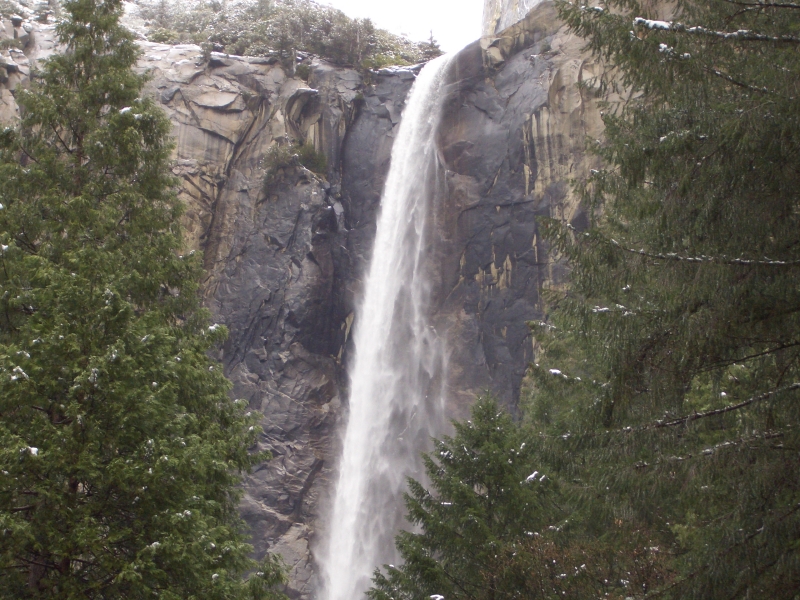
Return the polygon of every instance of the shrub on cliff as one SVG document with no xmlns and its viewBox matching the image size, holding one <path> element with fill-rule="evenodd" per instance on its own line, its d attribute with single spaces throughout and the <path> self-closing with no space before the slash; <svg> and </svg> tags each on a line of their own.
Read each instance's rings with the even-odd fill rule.
<svg viewBox="0 0 800 600">
<path fill-rule="evenodd" d="M 225 336 L 225 329 L 208 323 L 208 314 L 199 305 L 200 260 L 195 254 L 181 255 L 180 212 L 170 171 L 170 123 L 152 101 L 141 97 L 144 78 L 131 70 L 139 54 L 131 34 L 119 26 L 120 0 L 70 0 L 63 5 L 67 17 L 57 28 L 66 52 L 49 58 L 32 89 L 17 91 L 23 119 L 17 128 L 0 131 L 0 512 L 0 598 L 264 598 L 283 573 L 272 557 L 246 582 L 242 573 L 255 568 L 237 511 L 237 474 L 263 458 L 247 453 L 258 432 L 243 403 L 230 401 L 221 367 L 206 354 Z"/>
<path fill-rule="evenodd" d="M 315 54 L 334 63 L 359 68 L 370 68 L 375 65 L 398 64 L 410 64 L 435 57 L 442 54 L 434 40 L 418 44 L 378 28 L 368 19 L 353 19 L 333 7 L 321 5 L 311 0 L 262 0 L 223 4 L 216 2 L 200 2 L 192 4 L 166 3 L 162 0 L 140 0 L 138 4 L 144 17 L 149 19 L 156 35 L 162 40 L 181 40 L 200 44 L 208 42 L 225 52 L 242 55 L 279 55 L 292 69 L 298 52 Z"/>
<path fill-rule="evenodd" d="M 287 145 L 275 144 L 269 148 L 264 157 L 262 165 L 265 171 L 263 182 L 263 187 L 266 192 L 275 182 L 281 171 L 294 166 L 300 166 L 325 178 L 327 170 L 327 159 L 324 153 L 317 151 L 312 143 L 307 142 L 300 144 L 295 143 Z"/>
</svg>

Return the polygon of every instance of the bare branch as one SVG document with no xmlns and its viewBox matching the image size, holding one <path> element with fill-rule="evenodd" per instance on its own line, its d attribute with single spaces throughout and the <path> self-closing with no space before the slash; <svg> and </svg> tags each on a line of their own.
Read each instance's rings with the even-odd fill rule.
<svg viewBox="0 0 800 600">
<path fill-rule="evenodd" d="M 74 151 L 65 141 L 60 134 L 55 124 L 51 124 L 51 128 L 55 136 L 61 145 L 67 153 L 72 154 Z"/>
</svg>

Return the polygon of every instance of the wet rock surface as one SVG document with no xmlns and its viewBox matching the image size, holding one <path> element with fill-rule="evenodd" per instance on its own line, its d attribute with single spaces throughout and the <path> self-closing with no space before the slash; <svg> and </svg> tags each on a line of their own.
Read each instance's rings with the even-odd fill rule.
<svg viewBox="0 0 800 600">
<path fill-rule="evenodd" d="M 586 139 L 602 136 L 602 122 L 591 84 L 581 91 L 578 82 L 589 83 L 600 67 L 581 54 L 582 41 L 567 34 L 557 19 L 551 2 L 537 5 L 524 20 L 495 37 L 485 38 L 461 51 L 453 68 L 451 89 L 440 131 L 440 147 L 447 189 L 438 217 L 438 255 L 440 263 L 438 330 L 447 332 L 450 351 L 450 413 L 465 418 L 470 401 L 478 394 L 489 389 L 514 411 L 525 371 L 537 348 L 526 322 L 543 318 L 540 292 L 543 286 L 557 286 L 564 282 L 565 268 L 538 234 L 537 217 L 554 217 L 582 229 L 589 221 L 569 181 L 586 178 L 591 168 L 597 168 L 597 158 L 585 154 Z"/>
<path fill-rule="evenodd" d="M 251 409 L 264 415 L 260 448 L 271 452 L 274 457 L 246 477 L 242 513 L 252 531 L 255 550 L 259 556 L 268 550 L 280 553 L 291 570 L 290 597 L 311 597 L 314 569 L 311 549 L 321 497 L 329 490 L 337 420 L 341 416 L 344 381 L 343 356 L 353 320 L 353 290 L 350 284 L 361 265 L 359 247 L 353 248 L 341 183 L 346 161 L 345 137 L 358 135 L 350 131 L 360 109 L 361 78 L 356 72 L 313 61 L 309 81 L 288 77 L 281 66 L 269 61 L 221 55 L 204 62 L 197 47 L 169 47 L 145 43 L 144 67 L 152 72 L 151 92 L 160 99 L 175 125 L 177 174 L 181 179 L 191 245 L 203 251 L 207 271 L 206 302 L 217 320 L 229 327 L 230 334 L 220 357 L 234 386 L 233 394 L 248 401 Z M 328 177 L 310 172 L 296 160 L 280 166 L 265 186 L 263 158 L 271 145 L 291 142 L 310 142 L 328 157 Z"/>
</svg>

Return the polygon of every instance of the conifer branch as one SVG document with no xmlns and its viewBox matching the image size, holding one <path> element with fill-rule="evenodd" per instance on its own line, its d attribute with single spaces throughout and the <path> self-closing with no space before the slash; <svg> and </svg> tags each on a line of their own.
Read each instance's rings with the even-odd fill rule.
<svg viewBox="0 0 800 600">
<path fill-rule="evenodd" d="M 652 598 L 665 595 L 663 594 L 694 578 L 704 570 L 709 568 L 710 564 L 706 563 L 702 567 L 691 572 L 664 588 L 645 594 L 644 598 Z M 718 558 L 729 554 L 738 548 L 744 546 L 763 533 L 765 528 L 762 526 L 748 534 L 744 539 L 735 542 L 730 546 L 721 552 L 717 553 Z M 786 512 L 773 522 L 776 524 L 781 523 L 800 509 L 800 503 L 797 503 Z M 738 592 L 730 598 L 738 597 Z"/>
<path fill-rule="evenodd" d="M 713 68 L 704 68 L 705 71 L 730 83 L 738 87 L 751 91 L 768 94 L 774 94 L 774 92 L 765 87 L 755 87 L 735 79 L 726 73 Z"/>
<path fill-rule="evenodd" d="M 793 342 L 778 345 L 763 351 L 743 356 L 742 357 L 729 360 L 720 361 L 715 363 L 710 363 L 703 368 L 698 370 L 698 372 L 707 372 L 734 365 L 752 360 L 791 348 L 797 347 L 800 343 L 797 341 L 791 341 Z"/>
<path fill-rule="evenodd" d="M 800 389 L 800 383 L 797 382 L 790 385 L 763 393 L 757 396 L 752 397 L 737 404 L 700 413 L 696 413 L 668 421 L 658 421 L 640 428 L 640 430 L 656 429 L 670 427 L 684 424 L 707 417 L 720 415 L 735 411 L 750 405 L 767 399 L 779 393 Z"/>
<path fill-rule="evenodd" d="M 637 250 L 623 246 L 616 239 L 610 239 L 610 243 L 626 252 L 657 260 L 662 260 L 693 263 L 708 263 L 741 266 L 758 266 L 791 267 L 800 266 L 800 260 L 785 261 L 764 259 L 764 260 L 737 258 L 730 258 L 723 256 L 719 257 L 700 255 L 702 256 L 682 256 L 675 253 L 653 253 L 642 250 Z"/>
<path fill-rule="evenodd" d="M 633 21 L 634 28 L 638 26 L 653 30 L 671 31 L 679 33 L 685 33 L 727 40 L 754 41 L 780 43 L 800 44 L 800 38 L 788 35 L 772 36 L 755 32 L 750 30 L 738 30 L 734 32 L 715 31 L 702 26 L 692 26 L 688 27 L 684 24 L 675 22 L 645 19 L 641 17 L 636 17 Z"/>
<path fill-rule="evenodd" d="M 64 141 L 57 128 L 55 123 L 51 123 L 51 128 L 56 138 L 67 153 L 71 154 L 75 151 Z"/>
<path fill-rule="evenodd" d="M 800 9 L 800 4 L 790 3 L 753 2 L 740 2 L 733 0 L 726 0 L 729 4 L 746 7 L 750 10 L 754 9 L 775 8 L 779 8 Z"/>
<path fill-rule="evenodd" d="M 20 142 L 19 147 L 24 156 L 28 158 L 35 163 L 40 163 L 32 153 L 28 151 L 22 143 L 21 144 Z"/>
<path fill-rule="evenodd" d="M 683 462 L 697 457 L 714 455 L 718 450 L 739 446 L 750 442 L 774 440 L 785 436 L 785 432 L 781 431 L 767 432 L 762 435 L 755 435 L 734 440 L 725 441 L 704 449 L 697 454 L 688 454 L 681 456 L 672 456 L 667 458 L 665 462 Z M 636 465 L 638 467 L 645 467 L 650 466 L 646 463 L 641 463 Z M 658 465 L 661 461 L 654 463 Z M 771 448 L 777 448 L 775 445 Z"/>
</svg>

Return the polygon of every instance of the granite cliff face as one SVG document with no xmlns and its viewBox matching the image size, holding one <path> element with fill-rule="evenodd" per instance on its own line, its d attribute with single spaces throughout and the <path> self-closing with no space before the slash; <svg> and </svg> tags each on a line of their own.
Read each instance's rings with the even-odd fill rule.
<svg viewBox="0 0 800 600">
<path fill-rule="evenodd" d="M 524 20 L 463 50 L 458 57 L 440 142 L 448 183 L 442 251 L 441 318 L 447 323 L 451 350 L 451 397 L 459 410 L 477 393 L 488 388 L 513 407 L 518 398 L 520 382 L 536 347 L 525 321 L 541 318 L 539 296 L 543 284 L 557 285 L 565 280 L 564 266 L 537 234 L 536 218 L 540 215 L 555 217 L 580 229 L 589 221 L 569 181 L 585 178 L 598 161 L 585 153 L 586 140 L 602 136 L 602 122 L 592 81 L 602 68 L 581 52 L 583 42 L 565 32 L 550 2 L 537 5 Z"/>
<path fill-rule="evenodd" d="M 253 532 L 256 551 L 261 555 L 268 549 L 280 553 L 292 568 L 292 594 L 309 596 L 313 588 L 312 546 L 315 519 L 329 489 L 330 475 L 336 453 L 336 423 L 342 412 L 343 389 L 346 385 L 344 363 L 359 284 L 372 239 L 383 174 L 388 167 L 392 133 L 399 120 L 403 99 L 414 78 L 413 70 L 379 73 L 368 90 L 357 73 L 312 60 L 309 82 L 287 76 L 280 65 L 263 60 L 213 54 L 204 62 L 198 47 L 171 47 L 144 43 L 143 66 L 153 75 L 149 90 L 159 98 L 174 124 L 177 141 L 175 174 L 181 178 L 191 244 L 204 250 L 207 271 L 206 302 L 218 321 L 227 325 L 231 333 L 220 355 L 237 397 L 249 400 L 250 408 L 264 414 L 264 434 L 260 445 L 275 457 L 247 477 L 242 511 Z M 328 181 L 295 164 L 281 168 L 266 188 L 262 160 L 270 145 L 290 140 L 311 141 L 329 157 Z"/>
<path fill-rule="evenodd" d="M 26 4 L 15 4 L 16 13 L 9 18 L 0 18 L 0 123 L 10 123 L 19 116 L 19 110 L 14 98 L 14 91 L 19 87 L 28 85 L 31 69 L 35 69 L 37 63 L 54 52 L 52 17 L 53 13 L 47 0 L 37 0 Z"/>
<path fill-rule="evenodd" d="M 533 8 L 545 0 L 484 0 L 484 8 L 482 34 L 484 36 L 493 36 L 500 33 L 515 24 L 524 19 Z"/>
<path fill-rule="evenodd" d="M 265 416 L 261 448 L 271 450 L 275 458 L 247 476 L 242 512 L 252 529 L 256 552 L 279 551 L 292 570 L 289 595 L 310 599 L 315 587 L 314 545 L 323 522 L 338 450 L 337 427 L 346 409 L 347 367 L 357 301 L 374 234 L 380 196 L 404 102 L 418 69 L 386 69 L 368 76 L 307 57 L 309 81 L 290 76 L 272 60 L 214 54 L 205 58 L 198 46 L 168 46 L 142 41 L 141 70 L 150 72 L 149 92 L 160 101 L 173 123 L 176 142 L 174 171 L 186 206 L 187 246 L 205 251 L 205 298 L 216 319 L 230 328 L 230 337 L 219 355 L 234 386 L 233 393 Z M 433 322 L 450 347 L 449 413 L 463 418 L 476 393 L 490 388 L 512 408 L 536 344 L 524 322 L 541 317 L 539 295 L 543 283 L 563 281 L 563 267 L 537 234 L 536 217 L 553 215 L 580 228 L 588 221 L 568 181 L 586 176 L 596 161 L 584 153 L 586 137 L 600 137 L 602 125 L 591 85 L 578 89 L 601 69 L 581 53 L 581 42 L 563 31 L 550 2 L 488 0 L 487 36 L 461 51 L 451 67 L 445 116 L 438 137 L 444 195 L 435 210 L 436 235 L 429 254 L 436 277 Z M 21 40 L 18 49 L 0 51 L 0 118 L 7 123 L 15 118 L 14 90 L 27 84 L 30 68 L 54 50 L 46 4 L 37 4 L 18 20 L 3 22 L 0 35 Z M 325 179 L 296 164 L 281 169 L 265 189 L 263 158 L 271 144 L 308 140 L 327 156 L 329 168 Z M 532 7 L 520 23 L 507 25 Z"/>
</svg>

